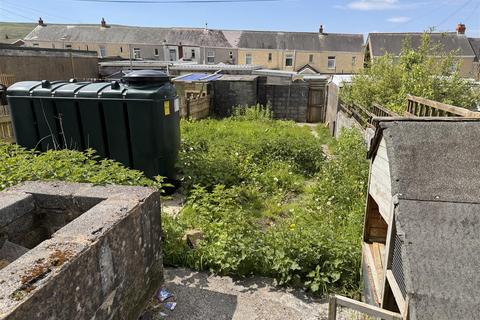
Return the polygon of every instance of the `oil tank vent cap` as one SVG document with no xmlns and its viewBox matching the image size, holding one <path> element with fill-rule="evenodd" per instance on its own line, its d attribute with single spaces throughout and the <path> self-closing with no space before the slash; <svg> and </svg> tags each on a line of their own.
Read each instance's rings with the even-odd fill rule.
<svg viewBox="0 0 480 320">
<path fill-rule="evenodd" d="M 47 80 L 42 80 L 41 84 L 42 88 L 49 88 L 51 85 L 49 81 Z"/>
<path fill-rule="evenodd" d="M 116 81 L 112 81 L 111 84 L 111 89 L 117 89 L 117 91 L 120 87 L 120 86 L 119 82 L 115 80 Z"/>
</svg>

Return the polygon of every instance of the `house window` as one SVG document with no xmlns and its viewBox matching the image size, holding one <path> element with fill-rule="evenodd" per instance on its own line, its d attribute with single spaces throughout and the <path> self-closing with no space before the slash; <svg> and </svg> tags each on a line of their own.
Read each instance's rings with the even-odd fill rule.
<svg viewBox="0 0 480 320">
<path fill-rule="evenodd" d="M 312 54 L 310 54 L 309 57 L 309 63 L 313 63 L 314 59 L 314 55 Z"/>
<path fill-rule="evenodd" d="M 272 60 L 272 53 L 268 53 L 268 61 L 271 62 Z"/>
<path fill-rule="evenodd" d="M 335 56 L 329 56 L 328 59 L 327 68 L 330 69 L 335 69 L 336 67 L 336 60 Z"/>
<path fill-rule="evenodd" d="M 35 47 L 39 47 L 39 43 L 33 43 L 32 46 Z"/>
<path fill-rule="evenodd" d="M 171 61 L 175 61 L 177 60 L 177 56 L 176 51 L 175 49 L 169 49 L 169 60 Z"/>
<path fill-rule="evenodd" d="M 88 52 L 89 48 L 88 45 L 86 45 L 86 49 Z"/>
<path fill-rule="evenodd" d="M 133 57 L 134 59 L 138 59 L 141 58 L 141 52 L 140 48 L 133 48 Z"/>
<path fill-rule="evenodd" d="M 191 58 L 194 59 L 195 59 L 196 55 L 195 49 L 192 49 L 191 52 Z"/>
<path fill-rule="evenodd" d="M 159 55 L 159 51 L 158 48 L 155 48 L 154 51 L 154 55 L 157 56 Z"/>
<path fill-rule="evenodd" d="M 100 57 L 105 57 L 106 55 L 106 51 L 105 47 L 101 46 L 99 48 L 99 53 Z"/>
<path fill-rule="evenodd" d="M 252 55 L 251 53 L 247 53 L 245 59 L 245 64 L 250 65 L 252 64 Z"/>
<path fill-rule="evenodd" d="M 72 45 L 70 44 L 66 44 L 65 47 L 67 49 L 71 49 L 72 47 Z"/>
<path fill-rule="evenodd" d="M 207 54 L 207 63 L 214 63 L 215 59 L 215 52 L 213 50 L 209 50 Z"/>
<path fill-rule="evenodd" d="M 120 52 L 123 53 L 123 47 L 121 45 L 120 50 Z"/>
<path fill-rule="evenodd" d="M 354 55 L 352 58 L 352 66 L 355 66 L 356 64 L 356 58 Z"/>
<path fill-rule="evenodd" d="M 293 66 L 293 54 L 286 54 L 285 61 L 285 66 Z"/>
<path fill-rule="evenodd" d="M 233 51 L 230 51 L 229 54 L 230 59 L 232 60 L 233 58 Z"/>
</svg>

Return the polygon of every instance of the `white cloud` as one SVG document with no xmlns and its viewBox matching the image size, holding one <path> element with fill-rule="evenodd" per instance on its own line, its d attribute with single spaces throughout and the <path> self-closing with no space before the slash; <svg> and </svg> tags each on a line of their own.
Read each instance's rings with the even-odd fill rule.
<svg viewBox="0 0 480 320">
<path fill-rule="evenodd" d="M 398 9 L 399 7 L 399 1 L 397 0 L 358 0 L 360 1 L 355 1 L 351 2 L 346 5 L 346 8 L 354 10 L 368 11 L 377 10 L 383 10 Z"/>
<path fill-rule="evenodd" d="M 411 20 L 411 18 L 409 17 L 400 16 L 396 17 L 392 17 L 387 19 L 387 21 L 393 23 L 397 23 L 402 24 L 400 23 L 405 23 Z"/>
</svg>

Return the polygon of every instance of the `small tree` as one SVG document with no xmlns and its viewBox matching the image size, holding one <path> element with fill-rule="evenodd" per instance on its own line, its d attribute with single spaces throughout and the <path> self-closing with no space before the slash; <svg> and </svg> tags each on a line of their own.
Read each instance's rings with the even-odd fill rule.
<svg viewBox="0 0 480 320">
<path fill-rule="evenodd" d="M 423 33 L 421 45 L 416 49 L 412 48 L 410 38 L 405 41 L 399 58 L 388 54 L 377 58 L 359 74 L 353 77 L 351 84 L 344 87 L 341 92 L 341 97 L 344 102 L 357 104 L 369 108 L 374 101 L 400 114 L 405 110 L 405 101 L 407 94 L 413 95 L 470 109 L 479 101 L 480 95 L 478 88 L 472 88 L 471 82 L 459 76 L 460 61 L 455 58 L 456 51 L 447 53 L 439 44 L 433 44 L 429 33 Z"/>
</svg>

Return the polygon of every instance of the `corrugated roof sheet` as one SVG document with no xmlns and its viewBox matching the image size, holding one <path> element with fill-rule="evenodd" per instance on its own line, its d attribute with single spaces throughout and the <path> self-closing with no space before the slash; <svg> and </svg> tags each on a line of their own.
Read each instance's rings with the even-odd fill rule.
<svg viewBox="0 0 480 320">
<path fill-rule="evenodd" d="M 222 74 L 216 74 L 196 73 L 191 73 L 193 74 L 189 74 L 177 77 L 172 80 L 176 81 L 187 82 L 193 82 L 200 81 L 204 82 L 213 81 L 218 79 L 222 77 Z"/>
<path fill-rule="evenodd" d="M 405 41 L 409 41 L 413 49 L 420 47 L 424 33 L 370 33 L 368 37 L 368 43 L 370 46 L 371 54 L 374 56 L 381 56 L 387 53 L 397 56 L 401 53 Z M 447 53 L 458 50 L 458 55 L 472 57 L 474 53 L 467 37 L 463 35 L 458 35 L 455 33 L 450 32 L 448 33 L 430 33 L 431 41 L 432 45 L 439 45 L 442 50 Z"/>
</svg>

